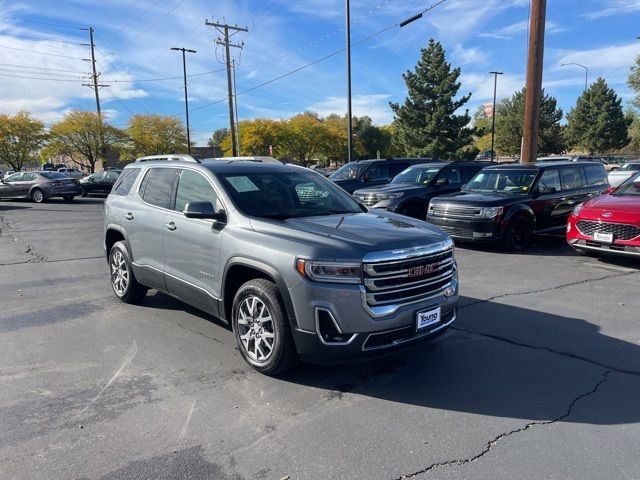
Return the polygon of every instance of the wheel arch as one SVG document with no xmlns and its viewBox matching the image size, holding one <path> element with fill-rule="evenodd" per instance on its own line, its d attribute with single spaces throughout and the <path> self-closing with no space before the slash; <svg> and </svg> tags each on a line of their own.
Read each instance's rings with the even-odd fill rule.
<svg viewBox="0 0 640 480">
<path fill-rule="evenodd" d="M 533 223 L 535 229 L 536 221 L 536 217 L 534 212 L 529 205 L 520 204 L 510 208 L 504 220 L 504 224 L 507 225 L 511 222 L 511 220 L 517 216 L 525 216 L 529 218 Z"/>
<path fill-rule="evenodd" d="M 277 286 L 286 311 L 289 322 L 292 328 L 296 328 L 296 321 L 292 302 L 287 289 L 285 281 L 274 267 L 258 260 L 242 257 L 233 257 L 226 264 L 223 276 L 221 288 L 222 297 L 219 312 L 221 317 L 231 325 L 231 312 L 235 295 L 240 286 L 252 279 L 257 278 L 263 278 L 273 282 Z"/>
<path fill-rule="evenodd" d="M 111 224 L 107 226 L 105 231 L 104 246 L 107 260 L 108 260 L 111 249 L 116 242 L 120 241 L 124 241 L 126 245 L 133 262 L 133 257 L 125 230 L 118 225 Z"/>
</svg>

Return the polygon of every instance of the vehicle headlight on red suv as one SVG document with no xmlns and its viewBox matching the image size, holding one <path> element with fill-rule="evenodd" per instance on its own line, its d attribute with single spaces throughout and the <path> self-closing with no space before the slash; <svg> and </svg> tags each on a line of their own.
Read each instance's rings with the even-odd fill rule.
<svg viewBox="0 0 640 480">
<path fill-rule="evenodd" d="M 583 204 L 584 203 L 579 203 L 581 204 L 576 205 L 571 213 L 575 216 L 579 215 L 580 211 L 582 210 Z"/>
</svg>

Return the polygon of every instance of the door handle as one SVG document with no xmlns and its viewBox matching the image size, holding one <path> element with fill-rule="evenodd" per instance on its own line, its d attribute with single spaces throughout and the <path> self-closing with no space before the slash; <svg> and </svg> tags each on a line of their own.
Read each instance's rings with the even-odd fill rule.
<svg viewBox="0 0 640 480">
<path fill-rule="evenodd" d="M 174 222 L 170 222 L 165 224 L 166 228 L 171 231 L 175 231 L 177 228 L 177 227 Z"/>
<path fill-rule="evenodd" d="M 134 219 L 134 215 L 131 212 L 127 212 L 129 213 L 125 214 L 124 218 L 128 220 L 132 220 Z"/>
</svg>

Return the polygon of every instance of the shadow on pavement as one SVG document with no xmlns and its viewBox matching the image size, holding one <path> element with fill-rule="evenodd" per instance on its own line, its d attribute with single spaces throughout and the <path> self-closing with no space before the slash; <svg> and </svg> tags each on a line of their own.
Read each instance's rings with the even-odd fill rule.
<svg viewBox="0 0 640 480">
<path fill-rule="evenodd" d="M 432 343 L 425 343 L 384 358 L 362 364 L 334 367 L 325 367 L 304 365 L 281 378 L 292 383 L 329 390 L 335 398 L 348 393 L 418 406 L 453 411 L 500 417 L 531 419 L 543 421 L 556 418 L 565 413 L 572 400 L 588 395 L 605 378 L 608 367 L 640 373 L 640 346 L 602 334 L 598 326 L 580 319 L 564 317 L 491 302 L 484 302 L 480 310 L 478 305 L 461 310 L 457 327 L 462 331 L 453 331 Z M 630 377 L 624 376 L 627 393 L 601 397 L 599 406 L 590 410 L 588 401 L 581 404 L 580 412 L 566 417 L 562 421 L 602 425 L 640 422 L 640 413 L 632 399 L 640 397 L 640 382 L 627 382 Z M 490 335 L 501 336 L 503 340 L 484 335 L 483 326 L 491 324 Z M 553 354 L 548 348 L 562 352 Z M 517 345 L 518 342 L 536 347 Z M 467 297 L 468 302 L 477 301 Z"/>
</svg>

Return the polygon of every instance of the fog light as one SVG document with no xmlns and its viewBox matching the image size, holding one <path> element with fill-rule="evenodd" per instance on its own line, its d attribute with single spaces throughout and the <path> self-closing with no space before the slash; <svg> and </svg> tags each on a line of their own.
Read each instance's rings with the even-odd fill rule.
<svg viewBox="0 0 640 480">
<path fill-rule="evenodd" d="M 455 290 L 451 285 L 444 290 L 444 293 L 445 297 L 450 297 L 454 295 L 455 294 Z"/>
</svg>

